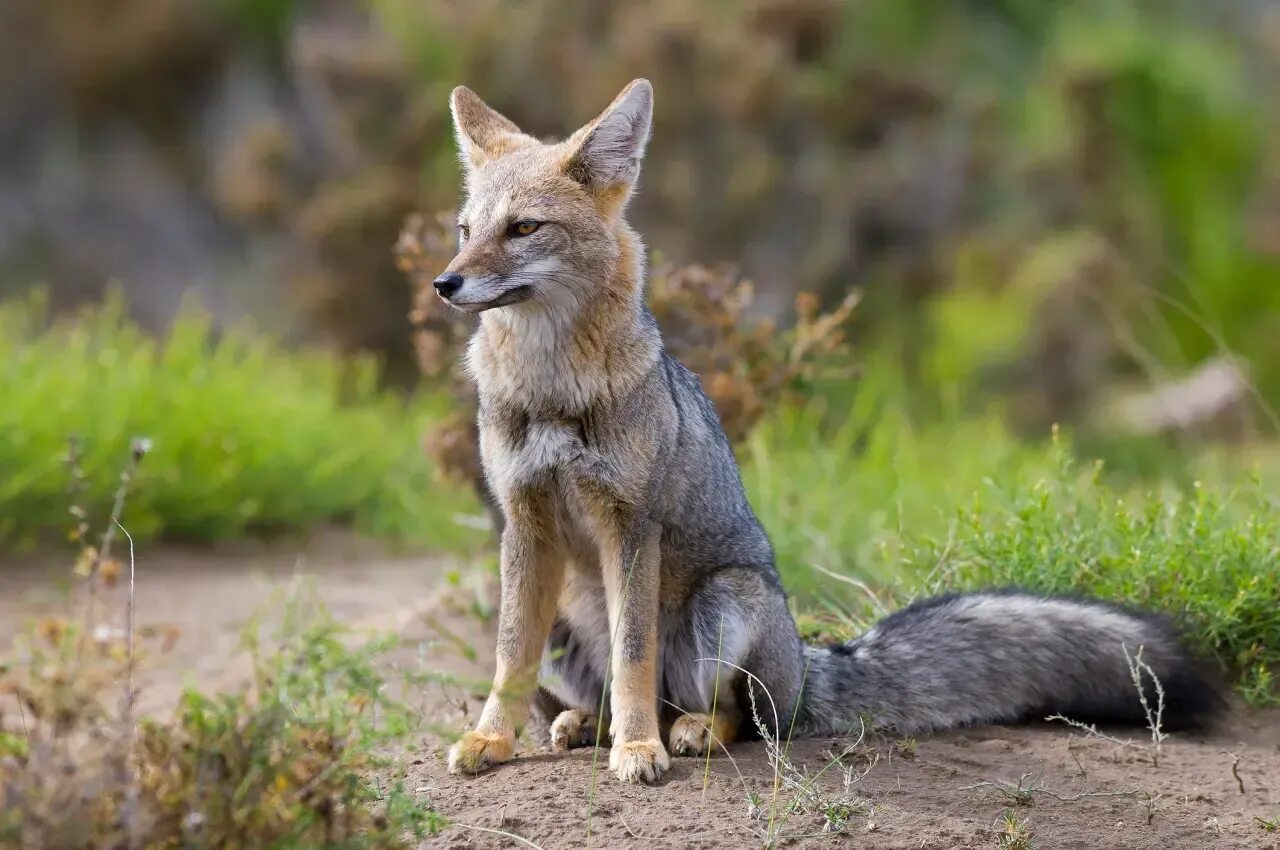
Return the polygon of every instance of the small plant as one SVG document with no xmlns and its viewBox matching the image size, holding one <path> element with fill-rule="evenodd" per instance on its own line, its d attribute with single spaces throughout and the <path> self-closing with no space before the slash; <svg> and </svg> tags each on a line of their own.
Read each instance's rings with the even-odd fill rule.
<svg viewBox="0 0 1280 850">
<path fill-rule="evenodd" d="M 131 595 L 124 628 L 93 625 L 101 613 L 88 604 L 81 619 L 48 619 L 18 639 L 0 666 L 0 693 L 12 696 L 17 715 L 0 719 L 0 848 L 37 847 L 94 850 L 125 847 L 225 847 L 398 848 L 410 834 L 418 839 L 441 828 L 442 821 L 428 805 L 409 794 L 399 779 L 386 786 L 371 777 L 396 767 L 379 754 L 411 730 L 411 714 L 387 694 L 388 684 L 374 663 L 387 644 L 377 641 L 357 645 L 315 602 L 295 593 L 283 604 L 284 618 L 273 645 L 264 648 L 256 628 L 247 633 L 246 644 L 253 661 L 253 681 L 245 691 L 215 695 L 186 691 L 172 718 L 135 721 L 133 675 L 135 656 Z M 146 444 L 135 444 L 133 459 L 123 475 L 112 517 L 97 547 L 83 543 L 90 568 L 78 571 L 83 596 L 92 602 L 106 564 L 121 512 Z M 76 530 L 87 540 L 88 515 L 76 511 Z"/>
<path fill-rule="evenodd" d="M 767 801 L 753 791 L 748 791 L 749 817 L 763 822 L 761 837 L 765 847 L 775 847 L 788 838 L 806 837 L 782 831 L 793 816 L 805 814 L 820 814 L 823 819 L 821 833 L 842 832 L 852 817 L 870 815 L 873 805 L 856 794 L 856 785 L 879 763 L 879 753 L 864 746 L 868 726 L 864 721 L 856 737 L 838 753 L 825 753 L 825 764 L 812 773 L 807 766 L 797 765 L 790 756 L 791 728 L 785 741 L 781 738 L 775 704 L 771 694 L 756 678 L 740 668 L 736 668 L 748 678 L 748 691 L 752 721 L 765 744 L 767 759 L 773 771 L 773 790 Z M 835 767 L 842 777 L 841 790 L 829 794 L 820 784 L 820 779 Z M 760 713 L 756 692 L 757 687 L 763 692 L 773 716 L 775 733 L 771 733 Z M 860 756 L 866 761 L 861 765 L 845 760 Z"/>
<path fill-rule="evenodd" d="M 795 322 L 784 330 L 754 314 L 755 284 L 732 274 L 728 269 L 697 265 L 677 266 L 666 264 L 656 267 L 649 280 L 651 307 L 662 328 L 667 349 L 700 377 L 732 442 L 738 443 L 745 439 L 768 411 L 786 403 L 796 403 L 820 379 L 851 377 L 852 354 L 844 332 L 860 299 L 856 292 L 849 293 L 835 308 L 824 312 L 816 295 L 804 291 L 795 297 Z"/>
<path fill-rule="evenodd" d="M 1118 739 L 1099 730 L 1096 724 L 1089 724 L 1058 714 L 1049 715 L 1044 719 L 1049 722 L 1057 721 L 1082 731 L 1087 738 L 1095 738 L 1118 746 L 1137 750 L 1144 753 L 1151 759 L 1153 767 L 1158 767 L 1163 743 L 1169 735 L 1163 731 L 1163 715 L 1165 700 L 1165 693 L 1162 685 L 1152 669 L 1142 658 L 1143 647 L 1139 646 L 1136 653 L 1130 654 L 1127 647 L 1121 646 L 1136 693 L 1136 698 L 1143 710 L 1147 727 L 1151 737 L 1151 744 L 1148 748 L 1129 739 Z M 1152 708 L 1148 690 L 1143 682 L 1144 676 L 1151 681 L 1151 692 L 1155 698 L 1155 707 Z M 1077 757 L 1077 767 L 1084 773 Z M 1236 764 L 1232 763 L 1233 774 L 1236 770 Z"/>
<path fill-rule="evenodd" d="M 848 821 L 854 816 L 864 816 L 870 812 L 870 805 L 865 801 L 858 799 L 840 799 L 827 801 L 817 809 L 824 819 L 822 833 L 843 832 Z"/>
<path fill-rule="evenodd" d="M 1162 724 L 1165 701 L 1165 693 L 1162 685 L 1152 668 L 1142 659 L 1143 647 L 1139 646 L 1135 654 L 1131 656 L 1126 646 L 1121 646 L 1123 651 L 1139 701 L 1142 707 L 1152 742 L 1151 746 L 1153 767 L 1158 767 L 1163 743 L 1168 736 L 1163 730 Z M 1144 674 L 1150 680 L 1155 696 L 1156 707 L 1151 706 L 1146 687 L 1143 683 Z"/>
<path fill-rule="evenodd" d="M 997 846 L 998 850 L 1033 850 L 1036 846 L 1029 826 L 1025 821 L 1021 820 L 1015 812 L 1010 810 L 1005 812 L 1002 817 L 1001 828 L 998 834 Z"/>
<path fill-rule="evenodd" d="M 0 681 L 20 700 L 23 726 L 0 735 L 0 802 L 6 814 L 0 825 L 0 847 L 38 846 L 68 848 L 227 846 L 259 848 L 279 846 L 397 848 L 406 834 L 420 838 L 440 830 L 444 821 L 427 805 L 410 795 L 399 778 L 385 784 L 372 778 L 395 768 L 378 753 L 410 731 L 410 717 L 386 695 L 386 684 L 372 662 L 385 643 L 348 649 L 343 631 L 319 609 L 291 599 L 277 649 L 266 650 L 254 639 L 249 645 L 254 661 L 254 685 L 241 693 L 209 695 L 190 690 L 181 697 L 174 720 L 126 723 L 114 701 L 103 697 L 122 676 L 123 653 L 118 643 L 96 643 L 73 625 L 24 644 Z"/>
<path fill-rule="evenodd" d="M 1001 782 L 993 783 L 994 787 L 1007 798 L 1009 802 L 1016 806 L 1023 807 L 1030 807 L 1034 804 L 1036 791 L 1041 790 L 1040 777 L 1030 774 L 1023 774 L 1016 783 Z"/>
<path fill-rule="evenodd" d="M 1238 689 L 1241 695 L 1249 704 L 1261 707 L 1280 705 L 1280 691 L 1277 687 L 1273 672 L 1265 663 L 1257 662 L 1246 668 L 1241 674 Z M 1262 653 L 1262 646 L 1255 645 L 1249 649 L 1249 655 L 1256 657 Z"/>
<path fill-rule="evenodd" d="M 759 820 L 766 816 L 765 802 L 758 792 L 752 791 L 747 791 L 748 813 L 748 817 L 753 820 Z"/>
<path fill-rule="evenodd" d="M 1280 832 L 1280 816 L 1278 816 L 1268 819 L 1256 815 L 1254 819 L 1262 830 L 1271 833 Z"/>
<path fill-rule="evenodd" d="M 902 757 L 909 760 L 914 759 L 918 752 L 918 742 L 916 738 L 908 736 L 901 739 L 896 742 L 896 746 L 897 750 Z"/>
</svg>

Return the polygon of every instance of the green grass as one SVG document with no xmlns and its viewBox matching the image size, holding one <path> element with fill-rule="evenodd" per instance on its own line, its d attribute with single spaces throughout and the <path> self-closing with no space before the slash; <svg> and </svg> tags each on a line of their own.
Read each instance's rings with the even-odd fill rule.
<svg viewBox="0 0 1280 850">
<path fill-rule="evenodd" d="M 821 398 L 803 409 L 777 411 L 752 436 L 741 454 L 744 482 L 751 502 L 770 535 L 788 588 L 806 598 L 846 597 L 819 568 L 853 576 L 874 585 L 892 581 L 899 572 L 892 556 L 899 550 L 904 534 L 945 533 L 956 513 L 985 479 L 1002 480 L 1027 476 L 1044 467 L 1043 453 L 1012 435 L 995 414 L 918 426 L 902 408 L 900 394 L 871 374 L 860 381 L 858 397 L 837 417 Z M 834 415 L 839 424 L 827 425 Z"/>
<path fill-rule="evenodd" d="M 1254 476 L 1232 486 L 1198 484 L 1186 492 L 1172 487 L 1135 493 L 1117 491 L 1102 478 L 1100 464 L 1081 473 L 1066 446 L 1056 442 L 1046 453 L 1045 474 L 1033 481 L 987 482 L 968 507 L 958 512 L 950 535 L 919 535 L 907 541 L 901 563 L 904 576 L 922 576 L 926 592 L 1013 584 L 1045 593 L 1080 593 L 1172 614 L 1190 643 L 1236 676 L 1241 695 L 1256 705 L 1277 702 L 1275 677 L 1280 670 L 1280 500 Z"/>
<path fill-rule="evenodd" d="M 839 427 L 826 427 L 821 405 L 775 414 L 747 445 L 744 474 L 751 499 L 774 542 L 783 579 L 803 613 L 824 608 L 849 630 L 862 628 L 879 615 L 872 592 L 888 610 L 920 594 L 1012 584 L 1039 592 L 1083 594 L 1172 614 L 1194 646 L 1231 674 L 1245 698 L 1256 704 L 1274 703 L 1280 666 L 1280 501 L 1258 476 L 1243 472 L 1244 462 L 1221 454 L 1178 458 L 1178 471 L 1203 470 L 1207 479 L 1183 487 L 1175 479 L 1144 481 L 1127 474 L 1106 476 L 1101 462 L 1080 468 L 1067 438 L 1034 441 L 1015 438 L 993 417 L 963 417 L 951 422 L 917 427 L 888 394 L 876 405 L 865 394 Z M 822 570 L 854 578 L 863 588 L 824 574 Z"/>
<path fill-rule="evenodd" d="M 821 393 L 803 409 L 779 409 L 741 449 L 747 491 L 774 542 L 783 579 L 804 610 L 820 606 L 852 623 L 866 622 L 868 591 L 823 574 L 829 571 L 861 581 L 890 608 L 917 593 L 1010 584 L 1046 592 L 1084 593 L 1174 614 L 1197 647 L 1236 675 L 1241 692 L 1255 704 L 1274 700 L 1280 661 L 1280 505 L 1258 478 L 1240 474 L 1244 463 L 1223 453 L 1202 458 L 1154 448 L 1140 467 L 1172 472 L 1143 480 L 1135 469 L 1103 476 L 1101 467 L 1078 468 L 1068 441 L 1028 440 L 1009 432 L 998 413 L 937 412 L 918 420 L 906 412 L 902 382 L 890 369 L 869 368 L 855 393 Z M 435 483 L 420 441 L 426 425 L 446 410 L 445 399 L 404 400 L 377 390 L 373 362 L 284 349 L 245 329 L 217 334 L 206 319 L 188 310 L 162 339 L 152 339 L 127 321 L 117 300 L 63 322 L 50 323 L 39 296 L 0 306 L 0 487 L 0 546 L 67 529 L 68 473 L 62 463 L 67 435 L 80 435 L 86 479 L 82 503 L 92 516 L 104 515 L 131 437 L 143 434 L 154 441 L 124 518 L 133 535 L 215 540 L 339 521 L 382 536 L 409 538 L 441 547 L 486 544 L 489 538 L 457 523 L 456 514 L 477 512 L 473 495 Z"/>
<path fill-rule="evenodd" d="M 149 437 L 153 444 L 124 519 L 134 536 L 211 541 L 341 521 L 382 536 L 406 537 L 444 547 L 474 542 L 478 536 L 454 521 L 455 514 L 479 512 L 469 494 L 436 484 L 421 442 L 426 424 L 447 408 L 446 399 L 420 398 L 409 401 L 378 391 L 374 361 L 343 359 L 326 352 L 288 350 L 247 329 L 219 331 L 197 310 L 185 310 L 162 339 L 151 338 L 128 320 L 118 297 L 59 322 L 49 320 L 40 294 L 0 305 L 0 520 L 0 547 L 21 544 L 68 528 L 68 474 L 63 465 L 69 435 L 77 435 L 83 445 L 84 505 L 91 515 L 104 515 L 132 437 Z"/>
</svg>

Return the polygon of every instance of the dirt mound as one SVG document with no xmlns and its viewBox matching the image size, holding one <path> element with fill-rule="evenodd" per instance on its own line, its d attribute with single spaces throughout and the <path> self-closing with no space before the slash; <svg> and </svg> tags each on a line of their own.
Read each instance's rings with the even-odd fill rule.
<svg viewBox="0 0 1280 850">
<path fill-rule="evenodd" d="M 942 735 L 919 742 L 913 758 L 906 758 L 888 741 L 843 759 L 859 775 L 878 754 L 879 760 L 850 789 L 863 806 L 852 810 L 841 834 L 823 834 L 828 819 L 818 810 L 786 816 L 785 808 L 798 795 L 794 787 L 780 791 L 777 811 L 771 808 L 774 774 L 763 744 L 738 745 L 728 757 L 712 758 L 708 773 L 702 760 L 677 759 L 662 785 L 650 788 L 620 785 L 602 768 L 596 771 L 592 795 L 592 754 L 588 749 L 565 756 L 531 752 L 487 775 L 465 779 L 445 775 L 440 759 L 428 758 L 415 767 L 414 780 L 454 824 L 438 840 L 447 847 L 513 846 L 514 840 L 461 825 L 504 830 L 543 847 L 670 845 L 676 847 L 762 846 L 767 835 L 821 844 L 855 843 L 866 848 L 992 848 L 1005 830 L 1004 813 L 1013 812 L 1042 848 L 1123 848 L 1280 847 L 1280 835 L 1265 832 L 1255 817 L 1276 817 L 1280 794 L 1279 714 L 1250 717 L 1229 734 L 1198 740 L 1182 738 L 1166 742 L 1158 769 L 1143 755 L 1103 741 L 1074 739 L 1061 729 L 994 727 Z M 792 761 L 816 772 L 844 747 L 844 741 L 797 741 Z M 836 766 L 817 780 L 823 795 L 833 800 L 845 794 L 843 770 Z M 1242 794 L 1232 773 L 1233 751 L 1241 755 L 1238 771 L 1245 790 Z M 762 803 L 753 813 L 749 798 L 753 791 Z"/>
<path fill-rule="evenodd" d="M 1238 710 L 1210 736 L 1170 736 L 1153 765 L 1146 730 L 1107 730 L 1135 743 L 1128 747 L 1053 725 L 974 728 L 905 742 L 873 737 L 850 749 L 850 742 L 828 739 L 795 741 L 788 757 L 794 769 L 777 775 L 764 743 L 739 744 L 711 760 L 680 758 L 657 787 L 626 786 L 606 770 L 607 752 L 596 762 L 590 749 L 552 755 L 530 740 L 514 762 L 472 779 L 445 773 L 442 736 L 428 738 L 411 766 L 411 786 L 427 796 L 452 825 L 426 845 L 450 847 L 760 847 L 772 836 L 779 845 L 848 846 L 867 848 L 1159 848 L 1280 848 L 1280 832 L 1267 832 L 1257 818 L 1280 819 L 1280 711 L 1250 712 Z M 481 623 L 462 613 L 469 605 L 455 600 L 427 626 L 417 623 L 406 637 L 405 654 L 472 682 L 486 677 L 491 641 Z M 480 708 L 481 697 L 455 685 L 428 696 L 427 714 L 441 725 L 461 730 Z M 1012 813 L 1033 842 L 1021 845 L 1006 837 L 1005 813 Z M 787 811 L 797 798 L 803 803 L 794 814 Z M 838 833 L 828 824 L 844 820 Z"/>
</svg>

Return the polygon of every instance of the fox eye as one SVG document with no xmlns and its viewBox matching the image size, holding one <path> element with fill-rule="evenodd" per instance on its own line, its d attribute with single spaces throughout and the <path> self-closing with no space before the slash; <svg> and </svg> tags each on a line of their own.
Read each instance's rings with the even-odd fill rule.
<svg viewBox="0 0 1280 850">
<path fill-rule="evenodd" d="M 540 228 L 541 222 L 529 220 L 522 220 L 514 223 L 509 227 L 509 235 L 513 237 L 523 237 L 531 235 Z"/>
<path fill-rule="evenodd" d="M 470 229 L 468 225 L 462 224 L 458 224 L 458 230 L 463 240 L 469 239 L 470 235 Z"/>
</svg>

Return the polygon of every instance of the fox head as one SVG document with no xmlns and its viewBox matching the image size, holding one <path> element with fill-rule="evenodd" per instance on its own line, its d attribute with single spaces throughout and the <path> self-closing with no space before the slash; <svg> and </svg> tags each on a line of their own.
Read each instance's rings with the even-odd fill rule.
<svg viewBox="0 0 1280 850">
<path fill-rule="evenodd" d="M 545 143 L 528 135 L 465 87 L 458 87 L 451 94 L 451 108 L 464 176 L 466 198 L 458 217 L 459 251 L 433 285 L 440 297 L 459 310 L 475 313 L 519 304 L 522 311 L 581 307 L 605 289 L 625 255 L 639 252 L 621 215 L 635 186 L 651 124 L 653 96 L 650 82 L 639 78 L 628 85 L 600 115 L 561 142 Z"/>
</svg>

